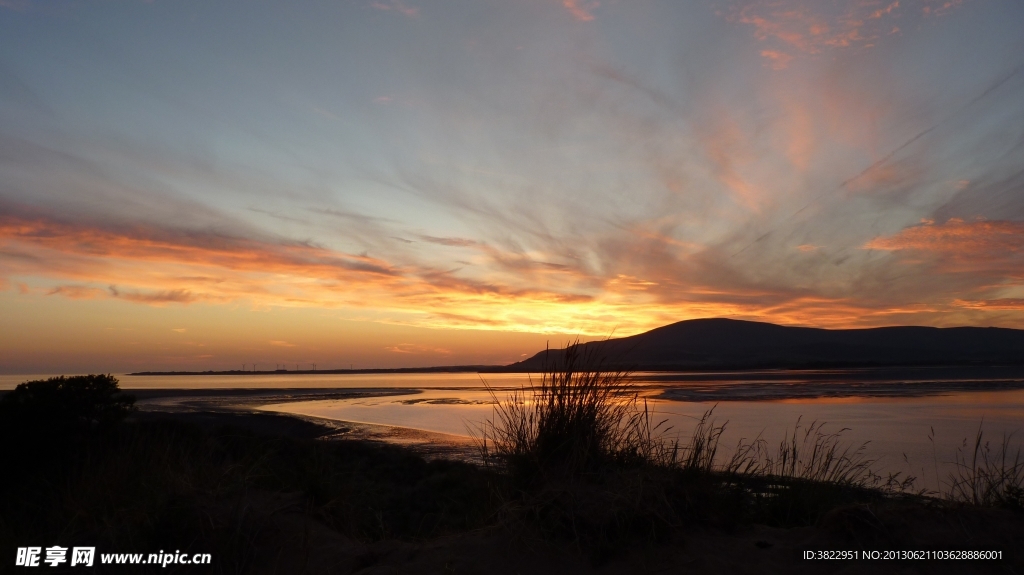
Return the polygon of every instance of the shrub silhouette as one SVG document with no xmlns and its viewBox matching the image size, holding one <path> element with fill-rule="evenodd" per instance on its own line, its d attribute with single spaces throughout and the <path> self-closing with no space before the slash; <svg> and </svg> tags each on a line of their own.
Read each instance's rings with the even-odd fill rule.
<svg viewBox="0 0 1024 575">
<path fill-rule="evenodd" d="M 638 393 L 628 372 L 603 370 L 600 358 L 591 357 L 578 341 L 568 345 L 554 361 L 548 363 L 539 383 L 531 382 L 530 386 L 513 392 L 504 401 L 491 389 L 495 406 L 494 417 L 480 428 L 480 446 L 485 460 L 498 460 L 518 479 L 531 483 L 556 479 L 569 479 L 629 460 L 635 465 L 661 463 L 664 443 L 651 425 L 650 414 Z"/>
<path fill-rule="evenodd" d="M 101 374 L 67 377 L 63 376 L 21 383 L 13 390 L 0 397 L 0 429 L 7 441 L 28 442 L 38 444 L 44 444 L 63 441 L 113 427 L 134 409 L 134 397 L 121 393 L 116 377 Z"/>
</svg>

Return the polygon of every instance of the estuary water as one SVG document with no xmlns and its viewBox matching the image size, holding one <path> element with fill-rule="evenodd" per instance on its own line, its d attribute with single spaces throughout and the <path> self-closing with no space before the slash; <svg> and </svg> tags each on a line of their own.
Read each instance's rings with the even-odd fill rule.
<svg viewBox="0 0 1024 575">
<path fill-rule="evenodd" d="M 686 442 L 700 418 L 710 411 L 710 419 L 726 426 L 721 440 L 722 459 L 730 456 L 737 442 L 760 437 L 773 446 L 798 429 L 800 434 L 812 423 L 823 423 L 825 432 L 842 432 L 842 441 L 853 449 L 864 445 L 865 456 L 877 460 L 875 467 L 879 472 L 897 472 L 918 477 L 918 486 L 937 490 L 951 470 L 957 448 L 971 448 L 979 430 L 995 451 L 1007 436 L 1014 451 L 1024 443 L 1024 367 L 972 367 L 968 368 L 923 368 L 824 370 L 775 370 L 735 372 L 635 373 L 635 389 L 667 437 Z M 190 389 L 207 397 L 218 389 L 239 391 L 274 391 L 273 399 L 261 402 L 257 409 L 349 422 L 410 428 L 459 436 L 468 439 L 479 435 L 480 426 L 494 417 L 494 399 L 505 400 L 512 391 L 530 386 L 530 374 L 431 373 L 427 374 L 290 374 L 244 375 L 118 376 L 124 389 L 146 390 L 173 389 L 187 396 Z M 311 390 L 359 390 L 348 397 L 309 400 Z M 9 389 L 32 376 L 0 376 L 0 388 Z"/>
<path fill-rule="evenodd" d="M 847 382 L 816 374 L 811 382 L 806 373 L 786 381 L 775 380 L 754 382 L 750 379 L 667 382 L 662 374 L 645 382 L 642 373 L 638 383 L 641 396 L 665 436 L 686 443 L 700 419 L 710 411 L 710 420 L 726 427 L 721 439 L 721 459 L 730 458 L 738 443 L 762 437 L 772 449 L 795 431 L 801 439 L 810 424 L 822 424 L 826 433 L 841 432 L 842 442 L 853 450 L 863 446 L 864 457 L 877 460 L 873 467 L 880 473 L 899 473 L 916 477 L 918 487 L 939 491 L 952 471 L 958 448 L 970 453 L 979 430 L 995 451 L 1007 437 L 1014 452 L 1024 444 L 1024 386 L 1019 382 L 971 381 L 891 381 L 887 383 Z M 472 437 L 481 436 L 481 426 L 494 417 L 494 398 L 506 399 L 514 386 L 499 387 L 490 381 L 491 389 L 478 386 L 405 389 L 403 394 L 345 399 L 285 402 L 261 406 L 266 410 L 344 421 L 390 425 Z"/>
</svg>

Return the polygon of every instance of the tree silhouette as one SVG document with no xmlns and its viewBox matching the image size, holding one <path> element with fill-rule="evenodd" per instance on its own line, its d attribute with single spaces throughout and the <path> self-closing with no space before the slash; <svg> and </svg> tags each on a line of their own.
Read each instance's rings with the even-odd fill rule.
<svg viewBox="0 0 1024 575">
<path fill-rule="evenodd" d="M 32 435 L 36 441 L 82 435 L 95 430 L 113 427 L 134 409 L 135 397 L 121 393 L 117 379 L 110 375 L 62 376 L 22 383 L 0 398 L 0 428 L 8 438 Z"/>
</svg>

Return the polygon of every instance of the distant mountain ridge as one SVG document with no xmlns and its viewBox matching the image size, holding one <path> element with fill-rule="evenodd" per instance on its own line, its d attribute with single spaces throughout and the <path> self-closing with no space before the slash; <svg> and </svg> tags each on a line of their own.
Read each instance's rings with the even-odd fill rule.
<svg viewBox="0 0 1024 575">
<path fill-rule="evenodd" d="M 880 366 L 1024 364 L 1024 329 L 966 327 L 944 328 L 909 326 L 837 330 L 781 326 L 769 323 L 724 319 L 699 319 L 678 322 L 633 336 L 583 344 L 585 352 L 602 360 L 604 366 L 644 370 L 790 368 Z M 556 362 L 559 354 L 542 351 L 507 368 L 518 371 L 540 371 L 546 363 L 546 357 Z"/>
</svg>

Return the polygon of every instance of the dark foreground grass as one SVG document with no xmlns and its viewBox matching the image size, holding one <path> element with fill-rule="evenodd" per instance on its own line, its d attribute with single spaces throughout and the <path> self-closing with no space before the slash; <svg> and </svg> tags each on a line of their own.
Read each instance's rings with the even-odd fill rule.
<svg viewBox="0 0 1024 575">
<path fill-rule="evenodd" d="M 993 448 L 980 427 L 972 444 L 968 444 L 966 438 L 963 445 L 957 449 L 954 461 L 954 470 L 948 477 L 949 490 L 946 495 L 951 500 L 976 505 L 1002 507 L 1024 512 L 1024 460 L 1021 456 L 1020 448 L 1014 450 L 1012 444 L 1013 434 L 1004 435 L 997 447 Z"/>
<path fill-rule="evenodd" d="M 351 539 L 372 541 L 394 538 L 417 540 L 476 529 L 488 523 L 491 508 L 493 473 L 467 463 L 440 460 L 429 462 L 398 447 L 354 441 L 319 441 L 311 439 L 264 436 L 232 427 L 214 428 L 170 420 L 131 420 L 101 426 L 84 418 L 62 436 L 47 431 L 51 416 L 38 413 L 35 423 L 0 409 L 5 433 L 0 439 L 0 461 L 6 462 L 0 480 L 0 542 L 5 553 L 18 546 L 95 546 L 109 551 L 155 553 L 161 550 L 214 554 L 216 573 L 251 572 L 254 560 L 314 523 Z M 285 508 L 299 519 L 286 534 L 272 517 Z"/>
<path fill-rule="evenodd" d="M 428 462 L 401 449 L 358 442 L 330 442 L 284 438 L 269 438 L 230 428 L 214 430 L 172 421 L 127 422 L 116 429 L 82 440 L 57 460 L 23 459 L 3 473 L 0 503 L 0 537 L 5 549 L 29 545 L 96 546 L 101 549 L 144 552 L 173 549 L 215 554 L 218 572 L 245 572 L 260 549 L 274 549 L 277 535 L 267 523 L 269 515 L 286 506 L 346 536 L 360 540 L 419 539 L 472 530 L 487 523 L 490 506 L 492 474 L 468 464 L 449 461 Z"/>
<path fill-rule="evenodd" d="M 495 396 L 495 417 L 480 428 L 478 435 L 481 454 L 505 479 L 498 492 L 500 521 L 514 530 L 539 533 L 548 540 L 563 540 L 601 560 L 627 547 L 664 541 L 680 530 L 710 526 L 729 530 L 751 522 L 784 527 L 812 525 L 837 507 L 876 502 L 913 493 L 913 478 L 883 477 L 872 471 L 873 461 L 865 456 L 865 446 L 847 446 L 841 439 L 842 432 L 825 432 L 821 423 L 797 426 L 775 450 L 760 438 L 738 445 L 731 459 L 720 461 L 720 440 L 726 424 L 715 424 L 712 409 L 703 415 L 686 442 L 672 438 L 641 398 L 627 373 L 603 370 L 598 359 L 585 356 L 575 343 L 556 353 L 550 368 L 534 383 L 503 398 Z"/>
<path fill-rule="evenodd" d="M 212 554 L 216 559 L 209 572 L 322 572 L 309 566 L 317 533 L 330 533 L 331 546 L 345 542 L 430 541 L 446 536 L 496 532 L 529 544 L 569 550 L 598 566 L 640 548 L 653 548 L 702 529 L 730 533 L 758 524 L 782 528 L 873 521 L 875 510 L 895 505 L 932 506 L 936 500 L 913 491 L 911 479 L 874 474 L 861 446 L 845 446 L 839 433 L 826 433 L 820 424 L 800 425 L 775 449 L 759 439 L 739 446 L 730 459 L 719 455 L 722 429 L 709 411 L 685 441 L 669 440 L 623 374 L 607 374 L 567 354 L 558 372 L 549 372 L 538 386 L 502 401 L 480 440 L 488 465 L 425 459 L 398 447 L 366 442 L 263 435 L 243 429 L 128 416 L 130 402 L 102 381 L 90 380 L 99 409 L 72 410 L 74 422 L 53 433 L 47 410 L 35 410 L 29 420 L 10 408 L 13 400 L 0 399 L 0 461 L 8 462 L 0 479 L 0 545 L 6 550 L 28 545 L 95 546 L 100 549 L 148 553 L 162 550 Z M 964 457 L 947 498 L 960 503 L 1020 509 L 1021 458 L 1007 458 L 1009 441 L 1004 441 L 1001 458 L 978 437 L 970 460 Z M 358 552 L 341 572 L 352 572 L 374 562 L 373 552 Z M 175 572 L 174 566 L 150 571 Z"/>
</svg>

